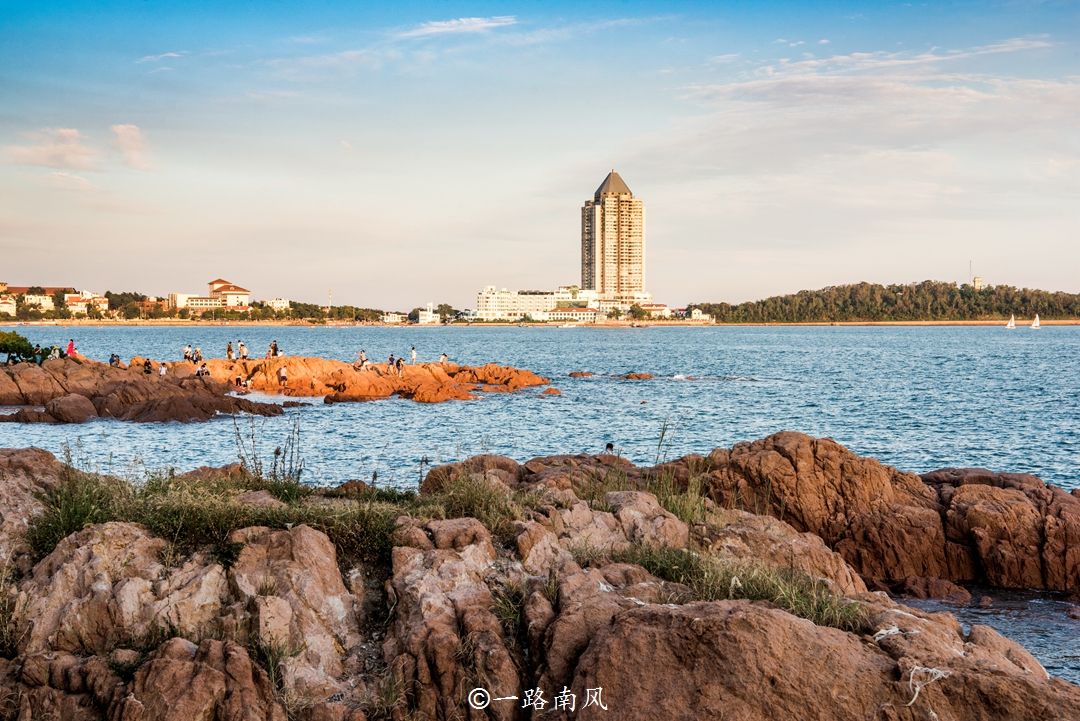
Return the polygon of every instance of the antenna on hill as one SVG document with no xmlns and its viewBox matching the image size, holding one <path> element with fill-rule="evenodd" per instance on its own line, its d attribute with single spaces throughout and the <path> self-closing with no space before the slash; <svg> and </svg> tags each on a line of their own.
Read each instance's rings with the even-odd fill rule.
<svg viewBox="0 0 1080 721">
<path fill-rule="evenodd" d="M 332 298 L 332 288 L 331 288 L 329 289 L 328 290 L 328 310 L 332 309 L 333 305 Z"/>
</svg>

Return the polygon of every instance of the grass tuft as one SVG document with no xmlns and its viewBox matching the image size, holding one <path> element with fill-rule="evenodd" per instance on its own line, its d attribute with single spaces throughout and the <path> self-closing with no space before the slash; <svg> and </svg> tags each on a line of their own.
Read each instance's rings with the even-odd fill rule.
<svg viewBox="0 0 1080 721">
<path fill-rule="evenodd" d="M 864 605 L 836 594 L 825 581 L 813 578 L 793 569 L 773 567 L 758 563 L 730 563 L 688 550 L 640 544 L 633 544 L 624 550 L 607 552 L 575 549 L 575 557 L 581 565 L 595 565 L 599 560 L 636 564 L 663 580 L 684 585 L 690 589 L 690 597 L 682 601 L 738 599 L 767 601 L 797 616 L 808 619 L 818 625 L 865 633 L 869 627 L 869 615 Z"/>
</svg>

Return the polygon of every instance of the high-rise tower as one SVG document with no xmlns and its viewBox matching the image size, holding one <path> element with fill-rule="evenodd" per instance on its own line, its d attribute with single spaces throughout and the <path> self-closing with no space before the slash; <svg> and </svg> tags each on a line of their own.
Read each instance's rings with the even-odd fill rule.
<svg viewBox="0 0 1080 721">
<path fill-rule="evenodd" d="M 642 200 L 635 197 L 618 173 L 613 169 L 596 191 L 592 200 L 587 200 L 582 208 L 582 250 L 581 255 L 582 273 L 581 288 L 596 290 L 602 298 L 612 300 L 636 299 L 645 293 L 644 230 L 644 209 Z"/>
</svg>

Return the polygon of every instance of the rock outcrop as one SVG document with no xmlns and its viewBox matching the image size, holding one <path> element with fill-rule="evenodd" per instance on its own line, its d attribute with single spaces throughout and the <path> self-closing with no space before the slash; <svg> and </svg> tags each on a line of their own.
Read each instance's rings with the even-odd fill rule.
<svg viewBox="0 0 1080 721">
<path fill-rule="evenodd" d="M 288 503 L 235 483 L 236 468 L 197 469 L 182 482 L 228 489 L 235 508 L 258 508 L 280 527 L 234 527 L 214 554 L 185 554 L 136 523 L 90 525 L 61 541 L 54 551 L 18 577 L 6 658 L 0 658 L 0 716 L 98 721 L 364 721 L 368 718 L 407 719 L 699 719 L 703 718 L 922 721 L 1031 721 L 1069 717 L 1080 705 L 1080 687 L 1050 677 L 1028 651 L 985 626 L 962 627 L 950 614 L 920 612 L 867 590 L 854 562 L 871 558 L 870 568 L 888 568 L 913 548 L 888 553 L 871 545 L 862 556 L 844 542 L 907 537 L 843 532 L 862 515 L 925 507 L 938 513 L 944 538 L 950 508 L 973 538 L 1017 498 L 974 495 L 958 506 L 967 489 L 1017 492 L 1046 518 L 1068 519 L 1068 502 L 1030 478 L 945 470 L 921 479 L 860 458 L 829 442 L 788 435 L 645 469 L 613 456 L 553 456 L 521 464 L 502 456 L 482 456 L 430 470 L 417 501 L 388 530 L 389 562 L 342 557 L 326 532 L 287 520 L 300 504 L 322 504 L 324 528 L 346 523 L 334 510 L 384 504 L 325 490 Z M 814 611 L 814 603 L 777 595 L 746 598 L 737 575 L 707 593 L 688 576 L 675 581 L 665 565 L 692 559 L 741 572 L 752 567 L 828 590 L 825 600 L 857 614 L 857 622 L 836 623 Z M 14 478 L 13 499 L 31 514 L 39 510 L 23 498 L 28 490 L 63 483 L 65 468 L 42 451 L 0 452 L 1 490 Z M 503 498 L 514 507 L 487 526 L 475 517 L 452 517 L 445 497 L 470 491 L 479 499 Z M 904 576 L 911 594 L 953 588 L 936 576 Z M 470 690 L 485 688 L 492 699 L 485 709 L 468 705 Z M 723 503 L 725 482 L 744 493 L 739 503 Z M 693 481 L 714 498 L 674 493 Z M 625 562 L 644 549 L 660 562 Z M 521 707 L 540 689 L 543 707 Z M 491 500 L 475 505 L 478 516 L 493 513 Z M 555 698 L 573 695 L 575 706 L 555 707 Z M 763 515 L 732 507 L 757 503 Z M 350 533 L 376 533 L 364 523 Z M 775 507 L 770 492 L 789 500 Z M 1027 538 L 1021 525 L 1009 538 Z"/>
<path fill-rule="evenodd" d="M 300 397 L 324 397 L 328 403 L 386 399 L 395 395 L 419 402 L 434 403 L 449 400 L 469 400 L 478 392 L 512 391 L 534 386 L 545 385 L 550 381 L 529 371 L 496 364 L 468 366 L 451 363 L 406 364 L 399 371 L 384 364 L 370 364 L 362 371 L 351 364 L 334 360 L 309 357 L 278 356 L 273 358 L 239 361 L 214 359 L 207 362 L 211 378 L 233 384 L 238 377 L 244 385 L 254 390 Z M 192 364 L 170 364 L 170 372 L 181 374 L 193 373 Z"/>
<path fill-rule="evenodd" d="M 29 519 L 42 511 L 42 505 L 39 497 L 63 481 L 70 469 L 45 450 L 34 448 L 24 449 L 0 449 L 0 567 L 23 565 L 21 570 L 29 570 L 26 566 L 28 550 L 24 537 Z M 18 556 L 23 556 L 24 564 L 19 564 Z"/>
<path fill-rule="evenodd" d="M 160 364 L 151 362 L 153 373 L 143 373 L 143 359 L 135 357 L 127 368 L 117 368 L 80 357 L 0 367 L 0 406 L 27 406 L 9 414 L 0 414 L 0 422 L 81 423 L 99 417 L 141 422 L 178 421 L 205 421 L 222 414 L 281 415 L 282 405 L 254 401 L 238 396 L 250 390 L 301 397 L 323 397 L 327 403 L 374 400 L 397 396 L 426 403 L 474 399 L 477 392 L 506 392 L 550 383 L 530 371 L 492 364 L 474 367 L 448 363 L 406 365 L 399 372 L 383 364 L 370 364 L 363 372 L 344 362 L 310 357 L 278 357 L 267 359 L 239 361 L 212 359 L 206 363 L 210 376 L 197 377 L 194 363 L 166 363 L 166 375 L 159 375 Z"/>
<path fill-rule="evenodd" d="M 46 360 L 39 366 L 33 363 L 21 363 L 0 369 L 0 405 L 29 406 L 10 414 L 0 414 L 0 422 L 82 423 L 100 417 L 140 422 L 178 421 L 185 422 L 209 420 L 221 414 L 279 415 L 283 410 L 276 404 L 255 402 L 230 395 L 230 385 L 209 379 L 171 375 L 161 376 L 156 373 L 146 374 L 135 363 L 129 368 L 117 368 L 85 359 Z"/>
<path fill-rule="evenodd" d="M 1080 592 L 1080 498 L 1028 475 L 996 474 L 977 469 L 940 471 L 920 477 L 859 456 L 829 439 L 815 439 L 799 433 L 783 432 L 758 441 L 715 450 L 703 463 L 709 496 L 721 506 L 737 506 L 779 517 L 801 531 L 813 532 L 841 554 L 864 578 L 891 584 L 913 577 L 939 578 L 957 582 L 972 581 L 1007 588 L 1024 588 Z M 667 465 L 683 479 L 692 473 L 687 459 Z"/>
</svg>

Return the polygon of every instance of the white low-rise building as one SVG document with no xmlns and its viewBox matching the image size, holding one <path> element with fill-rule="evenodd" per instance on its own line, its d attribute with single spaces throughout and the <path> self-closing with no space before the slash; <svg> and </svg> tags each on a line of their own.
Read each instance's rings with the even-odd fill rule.
<svg viewBox="0 0 1080 721">
<path fill-rule="evenodd" d="M 698 308 L 693 308 L 689 315 L 689 320 L 704 322 L 712 322 L 712 315 L 705 313 Z"/>
<path fill-rule="evenodd" d="M 0 295 L 0 316 L 5 315 L 9 315 L 14 318 L 16 315 L 17 309 L 17 305 L 15 297 L 11 295 Z"/>
<path fill-rule="evenodd" d="M 30 294 L 28 293 L 23 295 L 23 304 L 27 306 L 35 306 L 42 311 L 51 311 L 55 309 L 53 297 L 49 295 L 39 294 Z"/>
<path fill-rule="evenodd" d="M 385 324 L 401 324 L 406 318 L 404 315 L 396 312 L 389 312 L 382 315 L 381 322 Z"/>
<path fill-rule="evenodd" d="M 430 325 L 439 324 L 441 320 L 439 313 L 435 312 L 435 307 L 433 302 L 429 302 L 426 307 L 419 310 L 418 313 L 417 323 L 421 325 Z"/>
<path fill-rule="evenodd" d="M 266 306 L 275 311 L 283 311 L 291 309 L 291 304 L 289 300 L 284 298 L 273 298 L 265 302 Z"/>
<path fill-rule="evenodd" d="M 499 290 L 494 286 L 487 286 L 478 293 L 477 299 L 476 318 L 483 321 L 515 321 L 525 319 L 539 321 L 550 320 L 552 311 L 568 307 L 585 308 L 594 308 L 598 306 L 598 293 L 593 290 L 586 290 L 574 285 L 561 286 L 554 291 L 534 290 L 510 291 L 504 288 Z"/>
<path fill-rule="evenodd" d="M 245 311 L 249 309 L 251 291 L 220 278 L 212 281 L 208 284 L 208 294 L 204 296 L 181 293 L 170 293 L 169 298 L 170 307 L 177 309 L 187 309 L 199 313 L 214 309 L 240 310 Z"/>
<path fill-rule="evenodd" d="M 595 323 L 602 313 L 597 308 L 583 307 L 560 307 L 546 313 L 546 320 L 582 323 Z"/>
</svg>

